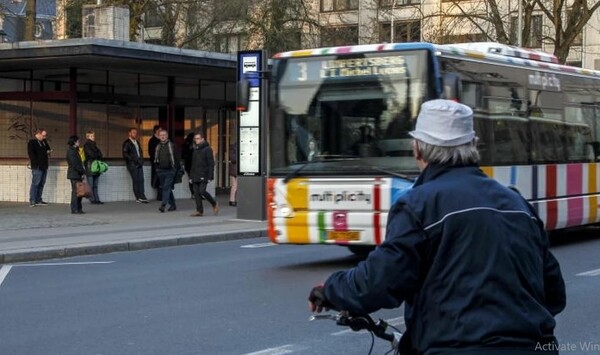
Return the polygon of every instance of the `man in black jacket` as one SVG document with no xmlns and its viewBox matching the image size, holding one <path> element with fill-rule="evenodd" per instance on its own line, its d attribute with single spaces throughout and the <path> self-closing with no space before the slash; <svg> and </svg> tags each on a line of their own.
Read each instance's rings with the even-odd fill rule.
<svg viewBox="0 0 600 355">
<path fill-rule="evenodd" d="M 159 181 L 160 188 L 162 192 L 162 200 L 159 209 L 161 213 L 165 211 L 167 203 L 170 205 L 168 211 L 176 211 L 176 203 L 173 191 L 176 175 L 180 168 L 180 162 L 179 155 L 174 144 L 169 140 L 167 131 L 163 129 L 158 131 L 158 135 L 160 142 L 156 147 L 154 164 Z"/>
<path fill-rule="evenodd" d="M 387 225 L 386 240 L 353 269 L 332 274 L 322 286 L 314 287 L 309 296 L 311 310 L 321 311 L 323 307 L 344 310 L 357 314 L 368 314 L 383 308 L 396 308 L 404 302 L 406 331 L 401 339 L 401 354 L 492 354 L 514 355 L 558 353 L 545 350 L 558 348 L 554 334 L 555 323 L 554 316 L 563 310 L 566 304 L 565 286 L 558 263 L 549 249 L 549 242 L 541 220 L 532 206 L 516 192 L 489 178 L 479 169 L 472 110 L 467 106 L 447 100 L 433 100 L 423 103 L 414 132 L 409 132 L 413 138 L 413 152 L 421 174 L 412 187 L 391 208 Z"/>
<path fill-rule="evenodd" d="M 212 149 L 201 133 L 196 133 L 194 137 L 194 142 L 190 174 L 190 181 L 193 185 L 194 194 L 197 211 L 190 216 L 198 217 L 203 215 L 203 209 L 202 196 L 212 205 L 214 214 L 218 214 L 219 210 L 218 204 L 212 196 L 206 191 L 207 185 L 210 182 L 214 179 L 214 158 Z"/>
<path fill-rule="evenodd" d="M 47 132 L 43 129 L 36 130 L 34 138 L 30 139 L 28 143 L 28 154 L 30 161 L 30 165 L 32 173 L 32 180 L 30 188 L 30 207 L 48 205 L 48 203 L 42 200 L 42 195 L 47 175 L 49 165 L 48 161 L 51 150 L 46 138 L 47 138 Z"/>
<path fill-rule="evenodd" d="M 125 160 L 126 166 L 132 178 L 133 191 L 137 202 L 140 203 L 149 203 L 145 195 L 144 184 L 143 161 L 143 151 L 140 142 L 137 140 L 138 132 L 136 128 L 130 128 L 128 132 L 128 138 L 123 142 L 122 149 L 123 157 Z"/>
</svg>

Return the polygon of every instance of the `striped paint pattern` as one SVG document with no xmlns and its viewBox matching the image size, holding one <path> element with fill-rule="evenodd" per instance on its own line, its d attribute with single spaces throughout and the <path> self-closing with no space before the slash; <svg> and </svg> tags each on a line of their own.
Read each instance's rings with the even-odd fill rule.
<svg viewBox="0 0 600 355">
<path fill-rule="evenodd" d="M 268 226 L 270 239 L 277 243 L 309 244 L 316 243 L 339 243 L 381 244 L 385 237 L 385 226 L 390 208 L 401 193 L 409 188 L 406 182 L 400 184 L 399 179 L 384 177 L 367 179 L 318 179 L 304 178 L 292 179 L 285 185 L 281 179 L 271 178 L 268 183 L 270 194 L 269 198 L 274 204 L 291 207 L 294 211 L 291 216 L 279 216 L 276 209 L 268 213 Z M 598 199 L 600 183 L 600 165 L 595 163 L 584 163 L 580 164 L 557 164 L 533 166 L 516 166 L 482 167 L 483 172 L 503 184 L 515 186 L 525 198 L 531 201 L 549 230 L 600 222 Z M 324 191 L 345 192 L 359 190 L 370 197 L 369 204 L 363 201 L 360 208 L 352 204 L 357 202 L 315 202 L 313 195 Z M 328 240 L 328 231 L 360 231 L 360 241 L 352 241 L 348 242 Z M 328 207 L 315 208 L 320 204 L 326 203 Z"/>
<path fill-rule="evenodd" d="M 514 185 L 526 199 L 530 200 L 538 212 L 548 230 L 559 229 L 574 226 L 600 222 L 599 215 L 598 194 L 600 193 L 599 168 L 597 163 L 579 163 L 575 164 L 556 164 L 533 166 L 487 167 L 481 167 L 484 173 L 505 185 Z"/>
</svg>

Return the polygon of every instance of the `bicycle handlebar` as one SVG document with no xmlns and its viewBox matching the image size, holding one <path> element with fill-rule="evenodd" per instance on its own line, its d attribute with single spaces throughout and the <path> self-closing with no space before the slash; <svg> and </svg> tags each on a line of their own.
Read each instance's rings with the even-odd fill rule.
<svg viewBox="0 0 600 355">
<path fill-rule="evenodd" d="M 399 342 L 401 337 L 401 333 L 395 332 L 387 332 L 389 326 L 388 323 L 381 319 L 376 322 L 368 315 L 351 315 L 346 312 L 340 312 L 336 314 L 322 314 L 312 315 L 309 319 L 310 321 L 327 319 L 335 321 L 337 325 L 350 327 L 354 331 L 366 330 L 372 332 L 372 334 L 384 340 L 388 341 L 392 344 L 392 348 L 397 349 L 399 345 Z"/>
</svg>

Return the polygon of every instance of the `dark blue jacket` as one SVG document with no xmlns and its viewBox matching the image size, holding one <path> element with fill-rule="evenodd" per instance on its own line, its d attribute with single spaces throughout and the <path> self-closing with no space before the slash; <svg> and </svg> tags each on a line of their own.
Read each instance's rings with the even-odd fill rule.
<svg viewBox="0 0 600 355">
<path fill-rule="evenodd" d="M 325 296 L 336 308 L 362 314 L 370 313 L 383 308 L 395 308 L 405 302 L 405 322 L 407 330 L 402 339 L 403 354 L 449 354 L 487 352 L 509 354 L 513 351 L 528 350 L 534 355 L 537 343 L 547 344 L 554 341 L 555 315 L 564 309 L 566 302 L 565 287 L 558 263 L 549 250 L 549 243 L 542 222 L 533 208 L 519 194 L 489 178 L 476 166 L 450 166 L 428 165 L 411 189 L 395 203 L 390 212 L 385 242 L 372 252 L 365 261 L 348 271 L 334 273 L 325 284 Z"/>
</svg>

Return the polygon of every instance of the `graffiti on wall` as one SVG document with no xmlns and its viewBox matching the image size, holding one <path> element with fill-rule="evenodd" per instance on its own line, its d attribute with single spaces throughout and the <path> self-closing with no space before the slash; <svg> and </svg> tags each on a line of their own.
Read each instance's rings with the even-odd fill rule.
<svg viewBox="0 0 600 355">
<path fill-rule="evenodd" d="M 28 114 L 24 108 L 21 112 L 16 112 L 8 117 L 8 133 L 9 139 L 14 140 L 18 140 L 25 141 L 29 139 L 38 126 L 36 119 L 32 120 L 29 114 Z"/>
</svg>

